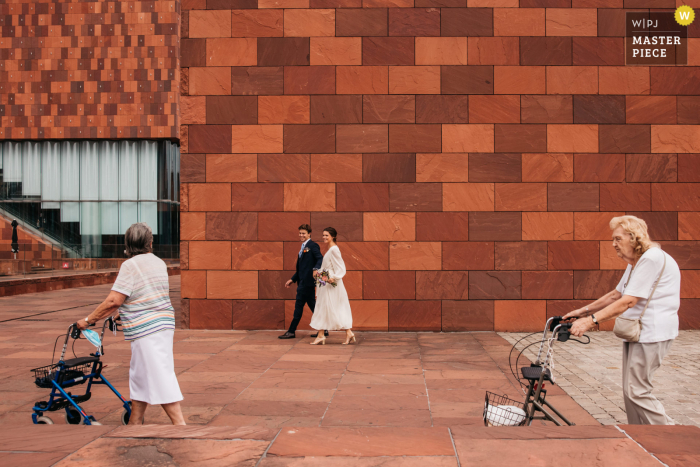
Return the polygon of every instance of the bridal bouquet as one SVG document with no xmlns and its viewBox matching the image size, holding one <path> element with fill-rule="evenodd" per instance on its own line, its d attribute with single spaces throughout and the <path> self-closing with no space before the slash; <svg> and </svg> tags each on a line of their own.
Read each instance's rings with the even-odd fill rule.
<svg viewBox="0 0 700 467">
<path fill-rule="evenodd" d="M 321 287 L 329 284 L 334 287 L 337 287 L 337 282 L 327 282 L 330 277 L 329 272 L 326 270 L 322 270 L 317 272 L 316 281 L 316 285 L 317 287 Z"/>
</svg>

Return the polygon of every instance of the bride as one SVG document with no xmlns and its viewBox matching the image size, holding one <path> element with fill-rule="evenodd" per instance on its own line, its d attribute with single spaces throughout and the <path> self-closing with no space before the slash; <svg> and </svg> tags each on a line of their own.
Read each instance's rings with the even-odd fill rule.
<svg viewBox="0 0 700 467">
<path fill-rule="evenodd" d="M 325 344 L 326 339 L 324 335 L 326 330 L 346 330 L 346 340 L 343 344 L 348 344 L 357 340 L 351 330 L 352 326 L 352 316 L 348 296 L 342 280 L 346 273 L 346 268 L 339 249 L 336 243 L 337 232 L 332 226 L 323 230 L 323 242 L 331 246 L 324 256 L 320 272 L 327 271 L 329 277 L 326 284 L 317 288 L 317 298 L 316 305 L 310 326 L 319 331 L 316 340 L 310 345 Z"/>
</svg>

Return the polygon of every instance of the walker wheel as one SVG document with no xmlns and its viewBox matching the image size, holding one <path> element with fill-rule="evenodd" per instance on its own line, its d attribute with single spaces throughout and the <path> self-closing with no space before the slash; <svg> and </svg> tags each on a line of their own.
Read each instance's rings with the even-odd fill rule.
<svg viewBox="0 0 700 467">
<path fill-rule="evenodd" d="M 102 425 L 101 423 L 96 420 L 94 416 L 88 416 L 89 420 L 90 420 L 90 424 L 94 426 L 98 426 Z M 82 417 L 79 424 L 82 425 L 86 425 L 84 417 L 83 419 Z"/>
<path fill-rule="evenodd" d="M 65 414 L 66 423 L 72 425 L 76 425 L 81 424 L 82 416 L 78 410 L 71 405 L 66 407 Z"/>
<path fill-rule="evenodd" d="M 122 425 L 128 425 L 130 418 L 131 413 L 125 409 L 123 410 L 121 417 Z M 130 408 L 132 407 L 132 403 L 130 400 L 128 403 Z"/>
<path fill-rule="evenodd" d="M 39 416 L 41 417 L 37 417 L 37 424 L 42 424 L 53 425 L 54 423 L 51 418 L 50 418 L 46 416 Z"/>
</svg>

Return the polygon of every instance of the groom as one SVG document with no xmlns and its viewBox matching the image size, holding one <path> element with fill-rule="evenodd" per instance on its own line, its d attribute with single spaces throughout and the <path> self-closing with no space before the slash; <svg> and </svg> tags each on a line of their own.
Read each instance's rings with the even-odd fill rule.
<svg viewBox="0 0 700 467">
<path fill-rule="evenodd" d="M 304 224 L 299 227 L 299 238 L 302 243 L 296 263 L 296 271 L 292 278 L 286 282 L 285 287 L 289 288 L 292 283 L 298 283 L 294 314 L 293 319 L 287 332 L 279 337 L 281 339 L 290 339 L 295 338 L 295 331 L 302 317 L 304 305 L 307 304 L 313 313 L 315 306 L 315 285 L 314 272 L 321 268 L 323 257 L 321 253 L 319 245 L 311 240 L 310 236 L 312 229 L 308 224 Z"/>
</svg>

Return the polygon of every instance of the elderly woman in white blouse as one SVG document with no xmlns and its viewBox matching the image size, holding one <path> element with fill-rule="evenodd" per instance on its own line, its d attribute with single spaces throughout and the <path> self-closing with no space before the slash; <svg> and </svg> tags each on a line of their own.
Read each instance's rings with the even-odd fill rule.
<svg viewBox="0 0 700 467">
<path fill-rule="evenodd" d="M 629 263 L 616 289 L 583 308 L 568 313 L 564 318 L 577 318 L 571 329 L 572 334 L 580 337 L 583 333 L 596 327 L 602 322 L 617 318 L 614 334 L 623 339 L 622 379 L 624 400 L 629 424 L 641 424 L 664 425 L 674 424 L 673 420 L 666 414 L 663 406 L 652 393 L 652 377 L 669 351 L 673 340 L 678 336 L 681 274 L 675 260 L 650 239 L 645 221 L 633 216 L 614 217 L 610 223 L 614 247 L 619 257 Z"/>
</svg>

